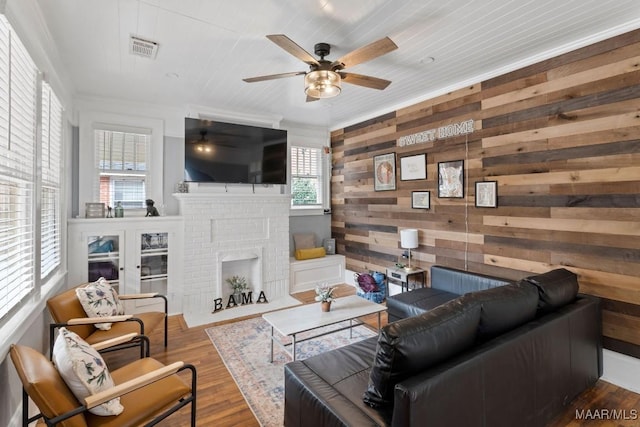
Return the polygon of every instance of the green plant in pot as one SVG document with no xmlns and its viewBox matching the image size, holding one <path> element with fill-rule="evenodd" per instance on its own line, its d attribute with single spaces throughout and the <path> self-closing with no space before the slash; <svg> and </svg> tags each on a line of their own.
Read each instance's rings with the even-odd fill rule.
<svg viewBox="0 0 640 427">
<path fill-rule="evenodd" d="M 234 298 L 237 304 L 242 301 L 242 293 L 248 289 L 248 285 L 245 277 L 235 275 L 230 277 L 225 280 L 229 285 L 231 287 Z"/>
<path fill-rule="evenodd" d="M 315 290 L 316 294 L 315 301 L 321 302 L 322 311 L 330 311 L 331 302 L 334 300 L 333 293 L 335 288 L 329 287 L 328 285 L 324 284 L 316 286 Z"/>
</svg>

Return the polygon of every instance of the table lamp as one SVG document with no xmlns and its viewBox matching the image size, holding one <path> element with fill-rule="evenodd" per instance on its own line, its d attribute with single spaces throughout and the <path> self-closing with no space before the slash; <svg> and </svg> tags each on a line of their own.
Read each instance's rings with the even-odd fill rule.
<svg viewBox="0 0 640 427">
<path fill-rule="evenodd" d="M 418 235 L 418 229 L 405 229 L 400 232 L 401 247 L 404 249 L 408 249 L 408 267 L 404 268 L 408 271 L 412 271 L 411 262 L 411 249 L 419 248 Z"/>
</svg>

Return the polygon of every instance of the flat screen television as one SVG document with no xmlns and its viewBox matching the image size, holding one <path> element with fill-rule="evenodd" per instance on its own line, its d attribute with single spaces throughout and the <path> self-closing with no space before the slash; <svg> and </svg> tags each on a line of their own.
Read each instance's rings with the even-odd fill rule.
<svg viewBox="0 0 640 427">
<path fill-rule="evenodd" d="M 287 176 L 287 131 L 276 129 L 189 118 L 185 118 L 185 182 L 268 184 L 286 184 Z"/>
</svg>

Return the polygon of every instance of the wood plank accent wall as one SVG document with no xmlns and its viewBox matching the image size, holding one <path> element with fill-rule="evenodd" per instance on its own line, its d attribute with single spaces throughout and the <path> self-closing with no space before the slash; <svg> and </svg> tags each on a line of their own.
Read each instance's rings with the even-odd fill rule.
<svg viewBox="0 0 640 427">
<path fill-rule="evenodd" d="M 333 158 L 332 189 L 332 233 L 337 243 L 337 252 L 347 256 L 347 268 L 356 271 L 381 270 L 399 260 L 399 231 L 404 228 L 419 228 L 420 245 L 413 259 L 424 268 L 437 264 L 516 279 L 562 266 L 578 273 L 581 292 L 603 297 L 603 330 L 605 347 L 640 358 L 640 29 L 412 106 L 331 133 Z M 437 162 L 463 159 L 465 167 L 465 199 L 437 198 Z M 476 130 L 468 135 L 402 147 L 396 146 L 399 137 L 472 119 Z M 393 152 L 397 154 L 397 191 L 373 191 L 373 156 Z M 427 180 L 400 181 L 400 157 L 427 153 Z M 475 181 L 495 179 L 498 183 L 498 208 L 475 208 Z M 425 210 L 411 208 L 411 192 L 417 190 L 431 191 L 431 209 Z"/>
</svg>

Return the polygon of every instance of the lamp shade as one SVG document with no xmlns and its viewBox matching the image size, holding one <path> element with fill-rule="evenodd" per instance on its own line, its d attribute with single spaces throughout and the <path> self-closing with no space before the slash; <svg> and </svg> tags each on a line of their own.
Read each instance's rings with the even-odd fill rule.
<svg viewBox="0 0 640 427">
<path fill-rule="evenodd" d="M 411 249 L 419 247 L 418 236 L 418 229 L 405 229 L 400 232 L 401 247 L 407 249 Z"/>
</svg>

